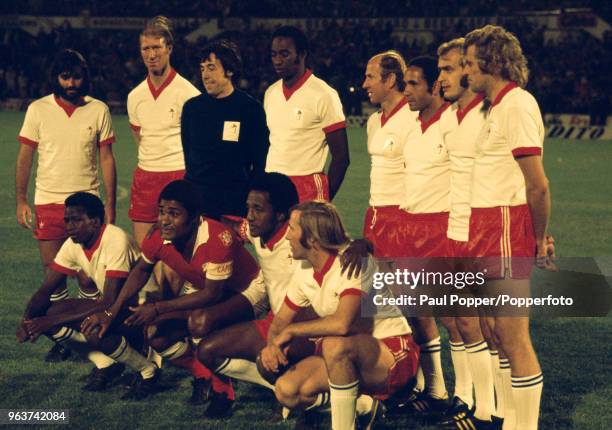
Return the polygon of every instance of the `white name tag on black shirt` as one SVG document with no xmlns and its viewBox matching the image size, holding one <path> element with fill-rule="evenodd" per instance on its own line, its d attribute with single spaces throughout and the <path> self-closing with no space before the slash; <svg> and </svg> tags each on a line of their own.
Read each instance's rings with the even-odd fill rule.
<svg viewBox="0 0 612 430">
<path fill-rule="evenodd" d="M 240 122 L 232 121 L 225 121 L 224 123 L 222 140 L 225 141 L 238 142 L 239 140 L 240 126 Z"/>
</svg>

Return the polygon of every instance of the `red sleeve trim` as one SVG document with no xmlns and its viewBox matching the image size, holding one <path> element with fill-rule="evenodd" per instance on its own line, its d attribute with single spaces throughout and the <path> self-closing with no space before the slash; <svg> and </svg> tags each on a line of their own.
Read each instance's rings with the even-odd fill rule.
<svg viewBox="0 0 612 430">
<path fill-rule="evenodd" d="M 38 144 L 38 142 L 34 141 L 22 136 L 18 136 L 18 141 L 22 144 L 29 146 L 35 149 L 37 148 Z"/>
<path fill-rule="evenodd" d="M 511 151 L 515 159 L 516 158 L 517 158 L 525 156 L 536 155 L 541 155 L 542 151 L 542 148 L 538 147 L 524 147 L 520 148 L 517 148 Z"/>
<path fill-rule="evenodd" d="M 350 288 L 341 292 L 339 296 L 341 298 L 348 295 L 361 296 L 362 294 L 365 295 L 365 292 L 359 289 L 354 288 Z"/>
<path fill-rule="evenodd" d="M 344 120 L 337 123 L 328 126 L 324 128 L 323 129 L 323 130 L 325 134 L 329 134 L 335 131 L 346 128 L 346 120 L 345 122 Z"/>
<path fill-rule="evenodd" d="M 302 307 L 294 303 L 290 300 L 288 296 L 286 296 L 284 301 L 287 306 L 294 311 L 299 311 L 303 308 Z"/>
<path fill-rule="evenodd" d="M 109 138 L 99 142 L 98 145 L 98 146 L 102 147 L 100 146 L 113 145 L 111 144 L 115 143 L 115 136 L 112 136 Z"/>
<path fill-rule="evenodd" d="M 64 267 L 58 264 L 55 261 L 51 263 L 51 269 L 59 273 L 61 273 L 70 276 L 75 276 L 78 272 L 74 270 Z"/>
<path fill-rule="evenodd" d="M 135 125 L 131 123 L 129 123 L 130 128 L 135 132 L 140 132 L 141 128 L 140 126 Z"/>
<path fill-rule="evenodd" d="M 129 274 L 129 272 L 123 271 L 119 271 L 107 270 L 105 274 L 106 278 L 111 278 L 120 279 L 127 278 Z"/>
</svg>

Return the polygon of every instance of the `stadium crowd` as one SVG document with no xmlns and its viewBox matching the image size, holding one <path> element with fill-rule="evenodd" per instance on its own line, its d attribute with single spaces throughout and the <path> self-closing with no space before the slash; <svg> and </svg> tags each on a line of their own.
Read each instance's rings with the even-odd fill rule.
<svg viewBox="0 0 612 430">
<path fill-rule="evenodd" d="M 145 72 L 140 61 L 137 47 L 133 42 L 138 37 L 135 31 L 102 31 L 90 32 L 72 29 L 67 22 L 61 28 L 34 36 L 19 30 L 1 30 L 0 61 L 0 100 L 10 97 L 35 98 L 49 92 L 45 86 L 46 74 L 54 53 L 60 48 L 71 47 L 83 53 L 91 65 L 94 96 L 111 104 L 124 102 L 130 89 L 140 80 Z M 544 41 L 544 28 L 537 28 L 523 20 L 515 19 L 504 24 L 521 38 L 532 74 L 528 87 L 540 102 L 544 113 L 579 113 L 606 118 L 610 107 L 610 95 L 602 88 L 610 88 L 612 76 L 601 71 L 612 67 L 612 35 L 606 34 L 603 42 L 585 33 L 569 33 L 557 41 Z M 447 31 L 436 33 L 433 41 L 429 43 L 417 40 L 411 43 L 392 36 L 392 26 L 341 25 L 331 20 L 323 29 L 309 32 L 313 51 L 311 67 L 338 90 L 348 114 L 360 114 L 362 104 L 366 99 L 360 88 L 362 77 L 361 65 L 369 58 L 370 53 L 392 46 L 408 58 L 433 52 L 440 42 L 465 33 L 467 28 L 460 23 Z M 266 43 L 271 33 L 262 27 L 243 32 L 228 32 L 222 35 L 238 42 L 245 66 L 239 87 L 261 100 L 265 90 L 274 79 L 274 73 L 269 64 L 269 49 Z M 173 55 L 177 70 L 197 86 L 200 86 L 198 49 L 207 41 L 201 38 L 196 44 L 179 43 Z"/>
</svg>

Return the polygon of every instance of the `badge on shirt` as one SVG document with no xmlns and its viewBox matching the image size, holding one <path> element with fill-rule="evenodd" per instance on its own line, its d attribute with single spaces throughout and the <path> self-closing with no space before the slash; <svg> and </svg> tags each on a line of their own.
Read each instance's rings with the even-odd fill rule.
<svg viewBox="0 0 612 430">
<path fill-rule="evenodd" d="M 240 122 L 232 121 L 225 121 L 224 123 L 222 140 L 225 141 L 238 142 L 239 138 L 240 128 Z"/>
</svg>

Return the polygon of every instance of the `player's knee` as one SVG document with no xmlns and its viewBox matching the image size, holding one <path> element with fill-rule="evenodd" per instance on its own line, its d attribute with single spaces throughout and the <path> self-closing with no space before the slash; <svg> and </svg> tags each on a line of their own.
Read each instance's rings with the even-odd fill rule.
<svg viewBox="0 0 612 430">
<path fill-rule="evenodd" d="M 170 345 L 166 338 L 160 336 L 156 336 L 148 339 L 149 346 L 159 353 L 166 350 Z"/>
<path fill-rule="evenodd" d="M 480 334 L 480 327 L 478 318 L 470 317 L 455 317 L 455 323 L 458 330 L 463 336 L 467 335 L 471 338 Z"/>
<path fill-rule="evenodd" d="M 188 319 L 188 329 L 192 336 L 197 337 L 202 337 L 206 335 L 211 331 L 211 327 L 212 319 L 209 312 L 203 309 L 192 311 Z"/>
<path fill-rule="evenodd" d="M 209 339 L 204 338 L 199 342 L 197 352 L 198 358 L 203 364 L 208 365 L 215 361 L 216 355 L 216 346 L 214 341 Z"/>
<path fill-rule="evenodd" d="M 298 386 L 289 378 L 285 377 L 281 377 L 276 381 L 275 388 L 275 394 L 278 401 L 284 406 L 291 409 L 296 407 L 299 403 L 299 397 L 300 391 Z"/>
<path fill-rule="evenodd" d="M 352 357 L 354 350 L 353 346 L 354 342 L 350 338 L 337 336 L 332 336 L 328 337 L 325 337 L 322 342 L 322 354 L 326 363 L 335 362 Z"/>
</svg>

